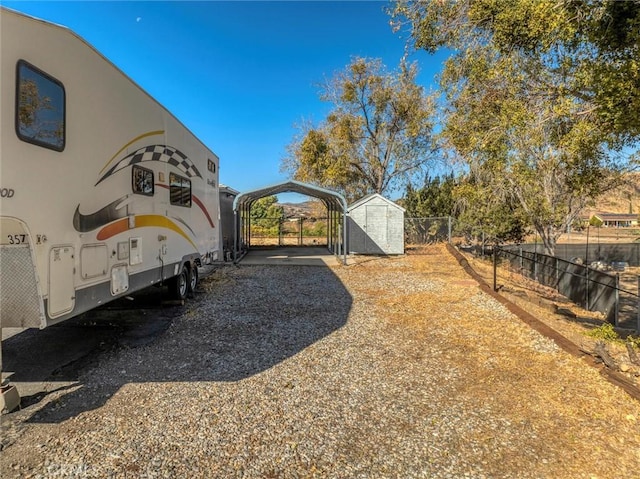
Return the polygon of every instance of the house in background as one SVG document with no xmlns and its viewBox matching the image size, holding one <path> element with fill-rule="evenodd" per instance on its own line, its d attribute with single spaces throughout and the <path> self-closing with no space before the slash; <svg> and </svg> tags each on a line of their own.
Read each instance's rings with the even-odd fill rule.
<svg viewBox="0 0 640 479">
<path fill-rule="evenodd" d="M 601 227 L 614 228 L 623 228 L 638 227 L 638 214 L 631 213 L 631 214 L 608 213 L 602 212 L 592 214 L 590 222 L 595 221 L 603 226 Z"/>
</svg>

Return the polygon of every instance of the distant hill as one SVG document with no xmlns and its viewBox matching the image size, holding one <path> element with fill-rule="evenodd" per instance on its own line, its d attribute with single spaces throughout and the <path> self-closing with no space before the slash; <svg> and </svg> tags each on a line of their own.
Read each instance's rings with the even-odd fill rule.
<svg viewBox="0 0 640 479">
<path fill-rule="evenodd" d="M 326 208 L 318 201 L 310 200 L 299 203 L 277 203 L 277 205 L 282 207 L 286 218 L 293 218 L 304 217 L 308 218 L 313 217 L 322 217 L 326 216 Z"/>
<path fill-rule="evenodd" d="M 607 193 L 597 200 L 594 205 L 585 209 L 584 216 L 589 216 L 596 212 L 619 213 L 630 214 L 628 213 L 640 214 L 640 173 L 631 173 L 626 175 L 623 185 Z"/>
</svg>

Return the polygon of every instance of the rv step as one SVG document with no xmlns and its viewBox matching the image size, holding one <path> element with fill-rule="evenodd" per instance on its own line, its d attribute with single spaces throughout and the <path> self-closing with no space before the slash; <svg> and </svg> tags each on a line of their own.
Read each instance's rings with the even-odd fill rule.
<svg viewBox="0 0 640 479">
<path fill-rule="evenodd" d="M 16 387 L 12 385 L 5 385 L 0 388 L 0 412 L 3 414 L 8 413 L 19 407 L 20 403 L 20 396 Z"/>
</svg>

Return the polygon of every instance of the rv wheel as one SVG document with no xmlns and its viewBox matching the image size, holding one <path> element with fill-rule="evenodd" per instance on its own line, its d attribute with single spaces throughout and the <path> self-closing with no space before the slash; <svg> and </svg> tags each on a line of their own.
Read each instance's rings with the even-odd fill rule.
<svg viewBox="0 0 640 479">
<path fill-rule="evenodd" d="M 189 287 L 189 272 L 188 267 L 184 265 L 179 275 L 172 278 L 169 284 L 169 289 L 172 296 L 173 297 L 178 300 L 182 300 L 186 299 L 188 293 Z"/>
<path fill-rule="evenodd" d="M 198 269 L 196 265 L 194 264 L 191 269 L 190 271 L 189 292 L 191 295 L 194 293 L 198 283 L 199 278 L 198 275 Z"/>
</svg>

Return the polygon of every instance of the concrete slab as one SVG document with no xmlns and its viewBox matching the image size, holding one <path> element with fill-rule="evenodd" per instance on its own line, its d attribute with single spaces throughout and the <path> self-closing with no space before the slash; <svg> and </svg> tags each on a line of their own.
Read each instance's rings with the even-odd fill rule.
<svg viewBox="0 0 640 479">
<path fill-rule="evenodd" d="M 239 264 L 246 265 L 292 265 L 315 266 L 335 266 L 341 264 L 341 259 L 336 256 L 324 247 L 289 247 L 257 248 L 253 247 L 240 261 Z"/>
</svg>

